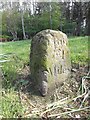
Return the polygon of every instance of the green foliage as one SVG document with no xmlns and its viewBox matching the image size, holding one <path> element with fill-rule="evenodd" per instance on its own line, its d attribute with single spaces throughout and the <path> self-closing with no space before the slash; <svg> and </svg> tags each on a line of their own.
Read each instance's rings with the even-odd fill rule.
<svg viewBox="0 0 90 120">
<path fill-rule="evenodd" d="M 6 88 L 7 89 L 12 87 L 13 85 L 14 87 L 15 81 L 16 80 L 18 76 L 17 70 L 18 66 L 14 63 L 16 62 L 7 62 L 3 64 L 3 68 L 2 69 L 3 75 L 4 75 L 6 79 L 4 79 L 4 81 L 2 83 L 2 87 Z"/>
<path fill-rule="evenodd" d="M 65 20 L 62 25 L 62 28 L 63 32 L 67 34 L 68 35 L 74 35 L 75 33 L 74 34 L 75 30 L 76 24 L 75 22 L 69 22 Z"/>
<path fill-rule="evenodd" d="M 48 8 L 49 6 L 46 8 L 45 11 L 40 14 L 32 15 L 28 15 L 28 13 L 26 13 L 24 14 L 25 26 L 26 33 L 31 36 L 33 36 L 38 32 L 42 30 L 44 30 L 50 28 L 50 12 L 51 11 L 47 10 L 46 9 L 50 9 Z M 52 25 L 52 29 L 58 29 L 59 25 L 59 18 L 60 14 L 59 5 L 58 7 L 56 3 L 52 3 L 52 12 L 51 10 L 52 14 L 51 12 Z"/>
<path fill-rule="evenodd" d="M 8 35 L 7 26 L 7 19 L 6 18 L 8 13 L 3 11 L 1 14 L 2 16 L 2 34 L 4 34 Z"/>
<path fill-rule="evenodd" d="M 0 35 L 0 38 L 6 38 L 8 40 L 12 39 L 12 37 L 7 35 Z"/>
<path fill-rule="evenodd" d="M 41 2 L 34 5 L 34 14 L 31 14 L 31 12 L 29 8 L 30 6 L 31 8 L 30 3 L 29 4 L 28 3 L 28 2 L 24 4 L 23 9 L 23 17 L 26 36 L 27 34 L 29 38 L 33 37 L 36 33 L 42 30 L 49 28 L 55 29 L 55 30 L 59 29 L 66 33 L 66 34 L 73 35 L 87 35 L 88 21 L 88 9 L 89 4 L 79 3 L 74 2 L 72 6 L 67 2 L 62 3 L 56 2 Z M 17 1 L 17 5 L 13 5 L 13 8 L 9 8 L 8 10 L 7 4 L 4 10 L 5 11 L 0 11 L 0 13 L 2 16 L 2 34 L 12 36 L 10 37 L 15 37 L 14 34 L 17 33 L 17 37 L 20 39 L 23 39 L 22 23 L 21 16 L 20 6 L 19 5 Z M 86 18 L 86 24 L 84 27 L 85 22 L 84 22 Z M 86 9 L 87 7 L 87 11 Z M 69 8 L 70 7 L 72 8 Z"/>
<path fill-rule="evenodd" d="M 16 92 L 12 89 L 8 90 L 6 91 L 8 92 L 3 91 L 2 94 L 3 92 L 1 99 L 0 105 L 2 108 L 2 113 L 0 113 L 4 118 L 16 118 L 20 116 L 22 116 L 23 112 L 24 114 L 24 109 L 23 109 L 21 104 L 20 101 L 19 97 L 17 93 L 18 92 Z"/>
<path fill-rule="evenodd" d="M 30 15 L 29 11 L 24 11 L 24 24 L 26 36 L 27 35 L 29 36 L 29 38 L 33 36 L 38 32 L 45 29 L 50 28 L 50 24 L 52 24 L 52 29 L 57 29 L 59 28 L 60 20 L 60 7 L 58 3 L 51 3 L 52 8 L 51 11 L 51 19 L 52 23 L 50 23 L 50 11 L 49 4 L 40 10 L 42 10 L 42 12 L 40 14 Z M 4 11 L 2 13 L 2 33 L 13 37 L 12 34 L 13 33 L 17 32 L 18 37 L 21 39 L 22 39 L 22 29 L 21 14 L 20 12 L 14 9 L 15 10 Z"/>
<path fill-rule="evenodd" d="M 19 25 L 21 22 L 20 14 L 21 13 L 17 12 L 17 10 L 10 10 L 6 11 L 3 11 L 2 14 L 2 34 L 10 37 L 9 38 L 9 39 L 13 39 L 13 35 L 15 32 L 19 32 L 20 26 Z"/>
</svg>

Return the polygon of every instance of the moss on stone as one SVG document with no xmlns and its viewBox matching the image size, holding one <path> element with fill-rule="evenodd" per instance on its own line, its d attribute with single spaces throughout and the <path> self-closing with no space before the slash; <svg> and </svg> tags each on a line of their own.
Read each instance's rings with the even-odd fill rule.
<svg viewBox="0 0 90 120">
<path fill-rule="evenodd" d="M 68 73 L 70 72 L 69 70 L 71 66 L 70 67 L 70 62 L 69 49 L 67 45 L 68 43 L 67 36 L 63 33 L 59 31 L 49 30 L 45 30 L 40 32 L 33 38 L 31 45 L 30 63 L 31 75 L 33 78 L 37 86 L 38 85 L 39 87 L 40 83 L 44 80 L 43 72 L 46 71 L 48 72 L 47 77 L 49 79 L 45 80 L 48 82 L 48 86 L 51 87 L 52 87 L 51 84 L 55 85 L 56 83 L 60 82 L 60 83 L 66 79 L 67 79 Z"/>
</svg>

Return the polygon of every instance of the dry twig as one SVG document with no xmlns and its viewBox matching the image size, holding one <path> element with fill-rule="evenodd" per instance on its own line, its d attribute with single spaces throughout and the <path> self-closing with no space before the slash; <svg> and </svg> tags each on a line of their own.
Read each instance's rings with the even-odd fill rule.
<svg viewBox="0 0 90 120">
<path fill-rule="evenodd" d="M 85 110 L 90 108 L 90 106 L 88 107 L 87 107 L 80 109 L 73 109 L 75 110 L 65 112 L 58 114 L 49 115 L 48 118 L 59 116 L 61 116 L 67 114 L 76 112 Z"/>
</svg>

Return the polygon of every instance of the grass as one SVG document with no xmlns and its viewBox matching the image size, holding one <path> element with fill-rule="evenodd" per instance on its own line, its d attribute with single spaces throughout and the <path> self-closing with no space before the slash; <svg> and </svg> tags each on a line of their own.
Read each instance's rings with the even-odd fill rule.
<svg viewBox="0 0 90 120">
<path fill-rule="evenodd" d="M 18 71 L 23 68 L 23 67 L 29 63 L 29 58 L 30 44 L 30 40 L 25 41 L 9 42 L 4 43 L 0 43 L 0 48 L 2 49 L 0 49 L 2 54 L 1 55 L 0 60 L 10 60 L 7 62 L 2 63 L 2 69 L 4 77 L 3 81 L 2 82 L 2 88 L 4 89 L 4 93 L 6 94 L 2 94 L 1 101 L 3 102 L 0 102 L 0 106 L 2 109 L 0 112 L 0 116 L 2 116 L 6 118 L 16 118 L 18 116 L 22 115 L 22 114 L 24 111 L 20 102 L 20 100 L 17 94 L 17 93 L 15 86 L 15 82 L 18 78 Z"/>
<path fill-rule="evenodd" d="M 4 77 L 3 82 L 2 80 L 2 85 L 4 92 L 2 96 L 2 102 L 0 102 L 1 107 L 3 112 L 1 114 L 0 112 L 0 117 L 1 115 L 6 118 L 13 117 L 11 118 L 16 117 L 23 114 L 24 110 L 21 105 L 20 100 L 15 89 L 15 80 L 16 82 L 19 76 L 19 71 L 23 69 L 25 65 L 28 65 L 29 63 L 30 45 L 31 41 L 30 40 L 26 40 L 22 41 L 10 42 L 0 43 L 0 47 L 2 51 L 2 57 L 0 57 L 0 60 L 6 59 L 4 60 L 10 60 L 10 61 L 2 63 L 2 69 Z M 88 38 L 87 36 L 85 37 L 80 37 L 70 38 L 69 40 L 70 54 L 72 63 L 81 64 L 87 65 L 85 64 L 87 64 L 89 60 L 88 57 Z"/>
<path fill-rule="evenodd" d="M 0 59 L 11 60 L 5 63 L 2 63 L 2 70 L 5 77 L 6 75 L 5 79 L 6 78 L 4 82 L 3 83 L 5 87 L 5 88 L 9 88 L 13 85 L 15 80 L 17 79 L 18 75 L 18 71 L 24 67 L 25 65 L 29 64 L 29 56 L 30 52 L 29 54 L 30 48 L 30 40 L 28 40 L 26 41 L 9 42 L 3 43 L 0 44 L 2 48 L 2 54 L 5 54 L 3 55 L 5 56 Z"/>
<path fill-rule="evenodd" d="M 0 45 L 2 48 L 2 54 L 10 54 L 10 53 L 14 55 L 15 53 L 15 57 L 16 56 L 21 60 L 25 62 L 27 62 L 29 59 L 30 43 L 30 40 L 25 40 L 27 41 L 23 41 L 11 42 L 1 43 Z"/>
<path fill-rule="evenodd" d="M 72 63 L 78 63 L 76 64 L 80 63 L 78 64 L 84 64 L 84 65 L 88 63 L 89 60 L 88 55 L 88 37 L 87 36 L 85 37 L 79 37 L 71 38 L 69 39 L 69 43 L 71 55 L 71 59 Z"/>
<path fill-rule="evenodd" d="M 86 36 L 84 37 L 78 37 L 70 38 L 69 40 L 69 44 L 71 55 L 71 61 L 75 63 L 86 64 L 88 61 L 88 37 Z M 1 42 L 0 47 L 2 47 L 2 54 L 9 54 L 10 56 L 10 52 L 12 56 L 13 54 L 13 57 L 17 57 L 18 59 L 24 63 L 29 63 L 29 57 L 30 45 L 31 41 L 29 40 L 23 40 L 25 41 L 10 42 L 2 43 Z"/>
<path fill-rule="evenodd" d="M 6 92 L 1 92 L 3 93 L 2 96 L 2 107 L 1 105 L 2 109 L 2 115 L 6 118 L 16 118 L 22 115 L 24 111 L 24 109 L 23 109 L 21 104 L 20 101 L 18 94 L 17 95 L 16 91 L 13 90 L 15 89 L 11 89 L 9 90 L 5 93 Z"/>
</svg>

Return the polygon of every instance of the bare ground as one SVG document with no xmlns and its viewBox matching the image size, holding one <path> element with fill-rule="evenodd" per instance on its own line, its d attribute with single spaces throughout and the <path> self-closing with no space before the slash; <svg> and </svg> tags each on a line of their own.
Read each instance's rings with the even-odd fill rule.
<svg viewBox="0 0 90 120">
<path fill-rule="evenodd" d="M 82 102 L 85 97 L 86 96 L 81 94 L 84 94 L 81 92 L 82 78 L 86 76 L 88 76 L 88 91 L 90 91 L 90 79 L 89 75 L 87 75 L 89 70 L 88 66 L 82 65 L 84 66 L 76 65 L 78 64 L 73 64 L 72 66 L 71 75 L 69 79 L 65 81 L 65 82 L 50 93 L 45 97 L 42 97 L 35 87 L 33 87 L 32 82 L 31 82 L 29 74 L 30 74 L 29 67 L 30 66 L 26 66 L 22 69 L 24 70 L 18 71 L 20 72 L 20 76 L 19 80 L 22 79 L 27 82 L 25 84 L 21 84 L 20 88 L 19 89 L 19 94 L 22 106 L 25 108 L 25 111 L 22 117 L 35 118 L 47 119 L 68 118 L 86 118 L 90 119 L 90 93 L 83 103 Z"/>
</svg>

